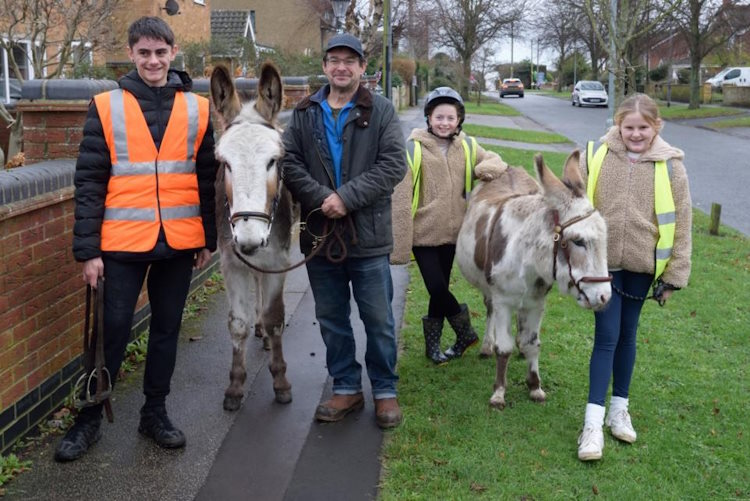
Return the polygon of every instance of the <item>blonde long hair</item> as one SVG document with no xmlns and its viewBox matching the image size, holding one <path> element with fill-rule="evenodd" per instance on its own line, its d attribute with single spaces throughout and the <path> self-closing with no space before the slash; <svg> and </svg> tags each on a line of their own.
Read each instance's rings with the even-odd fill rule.
<svg viewBox="0 0 750 501">
<path fill-rule="evenodd" d="M 646 94 L 637 93 L 629 96 L 621 103 L 616 112 L 614 118 L 614 124 L 619 127 L 626 116 L 632 113 L 640 113 L 644 120 L 651 125 L 658 134 L 663 125 L 658 106 L 655 101 Z"/>
</svg>

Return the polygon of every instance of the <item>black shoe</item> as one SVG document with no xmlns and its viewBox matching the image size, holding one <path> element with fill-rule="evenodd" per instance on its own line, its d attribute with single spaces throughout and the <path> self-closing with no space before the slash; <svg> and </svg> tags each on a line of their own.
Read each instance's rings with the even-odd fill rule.
<svg viewBox="0 0 750 501">
<path fill-rule="evenodd" d="M 154 440 L 160 446 L 164 448 L 179 448 L 184 447 L 186 440 L 184 433 L 172 424 L 164 408 L 146 411 L 142 410 L 138 431 L 145 436 Z"/>
<path fill-rule="evenodd" d="M 54 459 L 59 462 L 66 462 L 75 460 L 81 457 L 86 453 L 88 449 L 100 439 L 102 435 L 100 428 L 101 418 L 97 419 L 80 419 L 68 430 L 56 449 Z"/>
</svg>

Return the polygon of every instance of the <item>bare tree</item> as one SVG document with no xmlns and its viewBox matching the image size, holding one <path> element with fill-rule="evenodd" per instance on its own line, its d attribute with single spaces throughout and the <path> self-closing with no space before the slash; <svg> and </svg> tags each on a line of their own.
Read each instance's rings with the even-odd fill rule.
<svg viewBox="0 0 750 501">
<path fill-rule="evenodd" d="M 652 0 L 619 0 L 616 4 L 617 8 L 614 14 L 615 20 L 612 24 L 611 0 L 584 0 L 584 7 L 591 24 L 595 29 L 596 36 L 603 49 L 607 51 L 610 65 L 609 70 L 614 74 L 615 80 L 614 98 L 613 103 L 615 108 L 619 105 L 625 94 L 626 80 L 630 75 L 631 83 L 630 90 L 635 91 L 632 58 L 637 52 L 634 47 L 639 39 L 644 36 L 670 16 L 673 10 L 681 8 L 683 0 L 674 0 L 669 4 Z M 609 33 L 603 33 L 600 28 L 603 24 L 609 26 Z M 614 53 L 610 53 L 610 42 L 614 42 Z"/>
<path fill-rule="evenodd" d="M 477 98 L 477 104 L 481 105 L 482 92 L 486 87 L 486 75 L 497 67 L 497 63 L 494 59 L 495 53 L 493 49 L 486 47 L 482 47 L 478 60 L 479 59 L 475 65 L 475 72 L 478 87 Z"/>
<path fill-rule="evenodd" d="M 5 20 L 0 26 L 1 39 L 0 44 L 7 54 L 9 67 L 17 79 L 22 81 L 26 78 L 19 66 L 18 54 L 31 62 L 36 78 L 54 78 L 62 76 L 65 66 L 71 63 L 71 57 L 76 50 L 79 56 L 87 56 L 90 52 L 102 48 L 110 48 L 114 42 L 111 32 L 111 17 L 120 0 L 1 0 L 0 5 L 0 19 Z"/>
<path fill-rule="evenodd" d="M 596 32 L 602 33 L 607 40 L 609 36 L 609 30 L 608 23 L 604 23 L 600 20 L 599 26 L 592 26 L 591 22 L 586 13 L 585 6 L 578 0 L 562 0 L 573 21 L 574 41 L 574 48 L 585 47 L 588 53 L 591 63 L 592 79 L 597 81 L 606 59 L 606 53 L 597 37 Z"/>
<path fill-rule="evenodd" d="M 750 23 L 750 5 L 739 6 L 738 2 L 714 0 L 686 0 L 686 9 L 673 9 L 671 18 L 675 23 L 678 31 L 685 39 L 689 49 L 691 66 L 690 71 L 690 96 L 689 109 L 697 109 L 700 105 L 700 68 L 704 57 L 717 48 L 725 44 L 739 32 L 747 28 Z"/>
<path fill-rule="evenodd" d="M 564 62 L 568 55 L 568 51 L 573 49 L 577 41 L 576 22 L 578 12 L 565 3 L 554 2 L 550 2 L 536 20 L 535 25 L 540 34 L 539 37 L 540 43 L 544 46 L 554 48 L 558 56 L 557 68 L 560 72 L 557 84 L 557 91 L 561 93 L 563 84 L 562 71 Z"/>
<path fill-rule="evenodd" d="M 455 51 L 462 65 L 461 93 L 468 96 L 468 86 L 470 79 L 473 57 L 482 46 L 496 38 L 513 23 L 521 20 L 524 7 L 524 0 L 512 3 L 499 0 L 435 0 L 435 6 L 440 26 L 437 36 L 437 41 Z"/>
</svg>

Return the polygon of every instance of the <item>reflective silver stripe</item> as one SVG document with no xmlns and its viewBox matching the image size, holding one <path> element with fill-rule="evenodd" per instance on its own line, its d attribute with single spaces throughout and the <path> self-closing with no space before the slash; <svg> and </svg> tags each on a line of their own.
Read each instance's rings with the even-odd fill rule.
<svg viewBox="0 0 750 501">
<path fill-rule="evenodd" d="M 188 132 L 187 137 L 187 159 L 193 159 L 194 153 L 194 146 L 198 135 L 199 117 L 199 112 L 197 98 L 192 92 L 185 92 L 184 95 L 187 105 Z M 194 164 L 192 172 L 194 172 Z"/>
<path fill-rule="evenodd" d="M 656 259 L 659 260 L 663 260 L 668 259 L 671 257 L 672 253 L 672 247 L 665 249 L 656 249 Z"/>
<path fill-rule="evenodd" d="M 670 159 L 669 158 L 666 162 L 666 164 L 668 175 L 670 181 L 671 183 L 672 177 L 672 160 Z"/>
<path fill-rule="evenodd" d="M 159 173 L 178 173 L 188 174 L 195 173 L 195 162 L 191 160 L 185 161 L 165 161 L 163 160 L 158 162 Z"/>
<path fill-rule="evenodd" d="M 192 217 L 196 217 L 200 216 L 200 205 L 192 205 L 190 206 L 166 207 L 161 208 L 161 212 L 162 220 L 179 219 L 187 218 Z"/>
<path fill-rule="evenodd" d="M 155 162 L 137 162 L 119 161 L 118 159 L 118 163 L 112 166 L 112 176 L 137 175 L 154 175 L 155 171 Z"/>
<path fill-rule="evenodd" d="M 116 156 L 118 163 L 127 162 L 129 159 L 129 155 L 127 139 L 127 132 L 125 128 L 125 116 L 123 91 L 119 88 L 110 92 L 110 99 L 111 117 Z"/>
<path fill-rule="evenodd" d="M 675 213 L 673 212 L 666 212 L 668 213 L 657 214 L 657 220 L 659 225 L 663 225 L 668 224 L 675 223 Z"/>
<path fill-rule="evenodd" d="M 109 207 L 105 209 L 104 220 L 145 221 L 156 221 L 154 209 L 126 208 L 113 208 Z"/>
</svg>

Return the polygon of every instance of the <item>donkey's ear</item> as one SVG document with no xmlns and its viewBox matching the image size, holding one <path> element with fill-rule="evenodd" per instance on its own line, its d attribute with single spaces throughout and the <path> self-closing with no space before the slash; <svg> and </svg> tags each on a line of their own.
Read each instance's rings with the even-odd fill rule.
<svg viewBox="0 0 750 501">
<path fill-rule="evenodd" d="M 575 197 L 586 197 L 586 187 L 583 182 L 580 171 L 580 152 L 577 148 L 569 156 L 566 161 L 564 168 L 562 181 L 571 191 Z"/>
<path fill-rule="evenodd" d="M 537 153 L 534 158 L 537 175 L 538 178 L 545 194 L 546 195 L 559 193 L 563 191 L 567 191 L 565 186 L 549 168 L 545 164 L 541 153 Z"/>
<path fill-rule="evenodd" d="M 269 62 L 265 62 L 261 69 L 261 73 L 258 85 L 258 98 L 255 104 L 255 107 L 259 114 L 272 124 L 281 108 L 283 96 L 283 89 L 281 77 L 279 71 L 273 63 Z"/>
<path fill-rule="evenodd" d="M 227 68 L 223 66 L 216 66 L 212 72 L 210 80 L 210 93 L 211 99 L 219 119 L 222 130 L 226 128 L 239 113 L 241 106 L 232 78 Z"/>
</svg>

